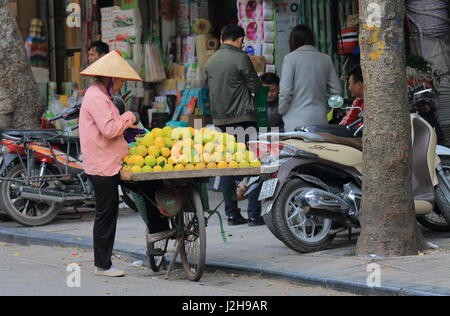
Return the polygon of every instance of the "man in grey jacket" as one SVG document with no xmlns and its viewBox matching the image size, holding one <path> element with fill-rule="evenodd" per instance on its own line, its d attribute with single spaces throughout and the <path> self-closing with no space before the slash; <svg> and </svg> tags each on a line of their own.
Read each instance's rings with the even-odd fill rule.
<svg viewBox="0 0 450 316">
<path fill-rule="evenodd" d="M 313 33 L 309 27 L 302 25 L 298 25 L 291 33 L 290 41 L 291 53 L 286 56 L 284 60 L 280 89 L 280 102 L 279 111 L 282 116 L 285 123 L 285 130 L 292 133 L 298 127 L 314 125 L 328 124 L 327 117 L 327 113 L 331 110 L 328 106 L 328 97 L 334 95 L 339 95 L 341 92 L 341 85 L 335 69 L 334 65 L 330 56 L 320 53 L 314 46 L 315 42 Z"/>
<path fill-rule="evenodd" d="M 256 132 L 258 117 L 258 113 L 252 97 L 261 87 L 261 82 L 248 55 L 243 51 L 245 32 L 243 28 L 235 25 L 228 25 L 222 31 L 222 45 L 218 52 L 209 59 L 206 69 L 208 83 L 211 95 L 211 111 L 214 125 L 230 135 L 235 130 L 235 136 L 242 137 L 236 134 L 238 128 L 246 130 L 252 128 Z M 237 202 L 236 183 L 232 177 L 222 177 L 220 183 L 220 189 L 224 195 L 226 212 L 229 225 L 239 225 L 248 223 L 252 226 L 262 225 L 261 208 L 258 198 L 257 193 L 249 197 L 249 205 L 248 209 L 249 221 L 243 218 Z"/>
</svg>

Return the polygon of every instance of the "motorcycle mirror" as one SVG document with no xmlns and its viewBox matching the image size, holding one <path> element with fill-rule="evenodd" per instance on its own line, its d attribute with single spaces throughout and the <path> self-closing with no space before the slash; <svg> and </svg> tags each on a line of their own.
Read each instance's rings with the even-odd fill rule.
<svg viewBox="0 0 450 316">
<path fill-rule="evenodd" d="M 330 107 L 335 109 L 342 108 L 344 104 L 344 99 L 343 97 L 338 95 L 334 95 L 329 98 L 328 103 Z"/>
</svg>

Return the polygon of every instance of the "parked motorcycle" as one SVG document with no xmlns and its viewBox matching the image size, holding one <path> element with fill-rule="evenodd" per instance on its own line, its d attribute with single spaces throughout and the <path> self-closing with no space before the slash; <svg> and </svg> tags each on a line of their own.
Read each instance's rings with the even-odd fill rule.
<svg viewBox="0 0 450 316">
<path fill-rule="evenodd" d="M 423 118 L 432 126 L 436 133 L 438 138 L 438 145 L 444 145 L 446 141 L 445 135 L 440 124 L 436 114 L 437 105 L 436 100 L 439 94 L 437 90 L 432 87 L 427 85 L 425 82 L 414 87 L 409 88 L 409 99 L 411 107 L 412 112 L 419 114 Z"/>
<path fill-rule="evenodd" d="M 292 133 L 260 135 L 259 140 L 267 145 L 268 151 L 263 160 L 263 171 L 265 180 L 260 195 L 264 219 L 268 227 L 275 236 L 293 250 L 303 253 L 319 251 L 327 247 L 333 240 L 337 233 L 356 228 L 360 228 L 359 215 L 362 196 L 362 147 L 363 117 L 349 127 L 341 127 L 331 126 L 328 131 L 324 126 L 321 131 L 309 132 L 301 131 Z M 414 131 L 413 162 L 413 191 L 417 216 L 422 216 L 432 213 L 435 201 L 441 212 L 450 219 L 450 174 L 448 165 L 438 157 L 436 148 L 437 138 L 434 129 L 422 118 L 416 114 L 411 114 L 411 120 Z M 448 157 L 450 150 L 440 152 Z M 341 134 L 349 137 L 336 136 L 336 130 Z M 274 161 L 270 158 L 274 156 L 279 157 Z"/>
<path fill-rule="evenodd" d="M 12 219 L 25 226 L 41 226 L 50 223 L 58 214 L 59 210 L 66 207 L 80 208 L 85 207 L 92 207 L 95 203 L 93 187 L 88 180 L 83 168 L 79 137 L 67 136 L 64 131 L 52 130 L 8 130 L 1 133 L 0 150 L 2 157 L 2 163 L 0 169 L 0 201 L 1 209 Z M 79 117 L 81 103 L 69 107 L 62 115 L 51 120 L 63 119 L 69 121 Z M 122 186 L 122 199 L 130 208 L 137 209 L 130 196 L 130 191 Z"/>
</svg>

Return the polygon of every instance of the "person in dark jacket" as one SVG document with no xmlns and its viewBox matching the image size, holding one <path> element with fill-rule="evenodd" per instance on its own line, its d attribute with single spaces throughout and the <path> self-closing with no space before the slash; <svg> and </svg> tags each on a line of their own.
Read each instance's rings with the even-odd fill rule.
<svg viewBox="0 0 450 316">
<path fill-rule="evenodd" d="M 224 26 L 222 33 L 222 45 L 218 52 L 209 59 L 206 68 L 208 85 L 210 89 L 211 99 L 211 111 L 214 125 L 224 132 L 238 136 L 240 142 L 244 136 L 236 133 L 243 130 L 247 136 L 251 129 L 256 133 L 258 113 L 252 97 L 261 87 L 261 83 L 256 71 L 249 57 L 243 50 L 244 39 L 246 35 L 244 29 L 235 25 Z M 255 193 L 249 196 L 248 220 L 241 215 L 241 211 L 238 207 L 237 188 L 234 178 L 230 177 L 222 177 L 219 188 L 222 192 L 225 200 L 225 207 L 229 225 L 240 225 L 248 223 L 252 226 L 264 225 L 261 216 L 261 206 Z"/>
<path fill-rule="evenodd" d="M 279 113 L 279 104 L 280 78 L 276 74 L 272 73 L 265 73 L 261 78 L 262 83 L 264 87 L 269 87 L 268 104 L 268 126 L 269 130 L 278 128 L 280 132 L 284 132 L 284 126 L 283 117 Z"/>
</svg>

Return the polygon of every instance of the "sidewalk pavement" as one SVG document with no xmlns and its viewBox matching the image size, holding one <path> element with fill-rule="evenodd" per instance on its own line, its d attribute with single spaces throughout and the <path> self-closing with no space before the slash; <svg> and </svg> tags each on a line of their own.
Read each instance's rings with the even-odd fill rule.
<svg viewBox="0 0 450 316">
<path fill-rule="evenodd" d="M 308 284 L 365 295 L 450 295 L 450 233 L 427 233 L 427 239 L 438 245 L 439 249 L 430 251 L 421 256 L 383 259 L 376 259 L 351 256 L 355 246 L 357 235 L 352 236 L 352 240 L 348 241 L 348 235 L 344 234 L 338 236 L 330 249 L 319 253 L 301 255 L 291 250 L 275 238 L 266 227 L 250 227 L 246 225 L 234 227 L 225 226 L 228 243 L 223 242 L 220 232 L 218 218 L 214 217 L 210 221 L 207 231 L 207 268 L 228 269 L 251 273 L 257 273 L 286 278 Z M 51 225 L 35 228 L 26 228 L 14 222 L 0 223 L 0 241 L 30 245 L 58 246 L 85 249 L 92 249 L 92 230 L 94 213 L 82 213 L 82 219 L 74 215 L 62 214 Z M 145 252 L 145 225 L 137 213 L 130 210 L 122 210 L 120 214 L 116 238 L 115 252 L 136 260 L 148 262 Z M 377 263 L 381 268 L 381 286 L 377 288 L 368 288 L 367 281 L 372 271 L 367 271 L 370 263 Z M 219 197 L 217 193 L 211 193 L 212 201 L 218 201 Z"/>
</svg>

